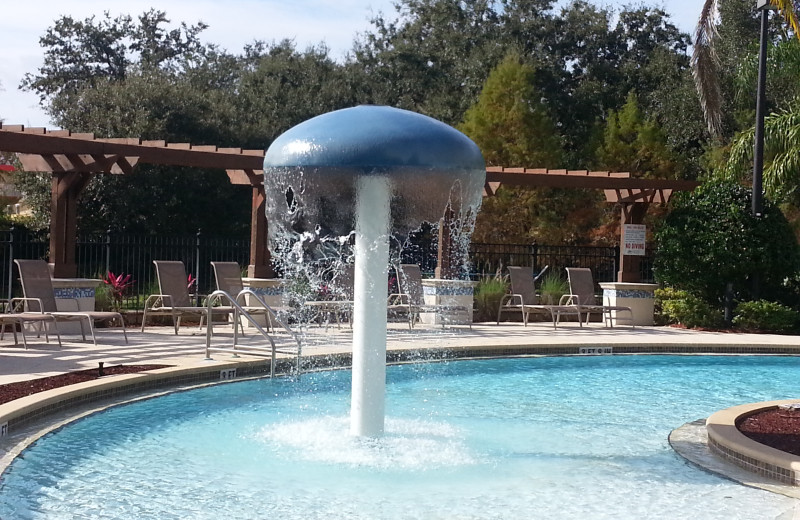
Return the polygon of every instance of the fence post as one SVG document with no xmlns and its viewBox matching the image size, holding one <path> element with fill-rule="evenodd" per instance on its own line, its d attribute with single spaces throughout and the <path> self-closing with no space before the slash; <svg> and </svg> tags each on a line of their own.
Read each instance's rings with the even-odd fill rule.
<svg viewBox="0 0 800 520">
<path fill-rule="evenodd" d="M 8 264 L 7 268 L 8 276 L 7 280 L 8 282 L 8 287 L 7 298 L 10 310 L 10 303 L 13 296 L 13 277 L 14 255 L 14 245 L 16 228 L 12 225 L 9 231 L 9 247 Z"/>
<path fill-rule="evenodd" d="M 200 264 L 201 242 L 201 229 L 198 228 L 196 235 L 195 260 L 195 268 L 196 290 L 199 295 L 200 293 Z"/>
<path fill-rule="evenodd" d="M 613 273 L 615 273 L 614 281 L 617 281 L 618 276 L 617 273 L 619 273 L 619 266 L 618 264 L 620 257 L 621 250 L 619 245 L 616 245 L 614 251 L 614 269 Z"/>
<path fill-rule="evenodd" d="M 531 254 L 533 258 L 533 265 L 532 265 L 534 272 L 538 272 L 538 245 L 535 241 L 531 246 Z"/>
<path fill-rule="evenodd" d="M 110 272 L 111 246 L 111 230 L 109 227 L 106 234 L 105 253 L 105 274 L 107 275 L 108 272 Z"/>
</svg>

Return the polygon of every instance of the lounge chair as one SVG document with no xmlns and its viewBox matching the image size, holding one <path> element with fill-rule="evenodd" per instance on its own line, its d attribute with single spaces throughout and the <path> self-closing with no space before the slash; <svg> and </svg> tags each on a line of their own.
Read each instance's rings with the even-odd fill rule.
<svg viewBox="0 0 800 520">
<path fill-rule="evenodd" d="M 241 294 L 244 289 L 241 273 L 241 269 L 238 263 L 234 262 L 211 262 L 215 277 L 217 289 L 226 292 L 230 298 L 242 306 L 243 310 L 254 317 L 259 316 L 264 317 L 268 330 L 274 327 L 272 320 L 272 313 L 267 308 L 260 305 L 245 305 L 243 295 Z M 241 320 L 238 321 L 244 334 L 243 324 Z M 279 308 L 273 308 L 273 311 L 280 311 L 285 309 Z"/>
<path fill-rule="evenodd" d="M 17 265 L 19 271 L 24 297 L 11 299 L 12 308 L 18 308 L 21 304 L 25 310 L 25 314 L 34 313 L 46 314 L 52 316 L 56 322 L 73 321 L 79 322 L 83 339 L 86 340 L 84 324 L 88 325 L 94 345 L 97 345 L 94 329 L 94 322 L 107 322 L 116 321 L 121 326 L 126 343 L 128 342 L 124 321 L 121 313 L 109 311 L 88 311 L 79 310 L 77 300 L 75 300 L 75 311 L 58 311 L 49 268 L 45 260 L 18 259 L 14 261 Z"/>
<path fill-rule="evenodd" d="M 35 324 L 39 326 L 39 331 L 37 336 L 44 332 L 46 341 L 49 343 L 49 334 L 46 327 L 47 324 L 52 324 L 53 328 L 58 340 L 59 348 L 62 348 L 61 338 L 57 326 L 56 320 L 54 316 L 48 314 L 31 312 L 24 312 L 14 313 L 12 308 L 11 312 L 0 314 L 0 323 L 2 326 L 0 329 L 0 339 L 4 338 L 6 328 L 9 324 L 14 337 L 14 344 L 18 346 L 17 326 L 22 336 L 24 348 L 28 349 L 25 327 L 29 324 Z"/>
<path fill-rule="evenodd" d="M 387 307 L 390 314 L 404 314 L 408 316 L 409 327 L 413 328 L 422 313 L 434 313 L 441 323 L 442 327 L 447 323 L 463 318 L 469 311 L 467 307 L 460 305 L 426 304 L 424 300 L 424 294 L 420 267 L 416 264 L 400 264 L 397 270 L 400 293 L 390 295 Z M 471 320 L 468 324 L 472 329 Z"/>
<path fill-rule="evenodd" d="M 566 268 L 570 289 L 570 295 L 568 295 L 565 303 L 575 307 L 580 317 L 585 314 L 587 325 L 592 314 L 602 314 L 606 326 L 614 327 L 614 321 L 624 321 L 634 327 L 633 313 L 630 307 L 599 304 L 595 295 L 593 278 L 591 270 L 587 268 Z M 620 313 L 627 313 L 626 317 L 621 317 Z"/>
<path fill-rule="evenodd" d="M 528 323 L 530 313 L 548 315 L 552 321 L 554 328 L 557 328 L 561 315 L 576 315 L 580 323 L 580 317 L 575 307 L 563 305 L 545 305 L 539 303 L 535 290 L 535 281 L 546 271 L 546 267 L 534 278 L 530 268 L 518 266 L 508 266 L 511 285 L 511 293 L 504 296 L 498 310 L 497 324 L 499 324 L 502 313 L 512 311 L 522 313 L 524 327 Z"/>
<path fill-rule="evenodd" d="M 182 317 L 186 316 L 199 317 L 199 329 L 208 319 L 208 311 L 206 306 L 198 306 L 192 305 L 187 284 L 187 275 L 183 261 L 164 261 L 154 260 L 159 286 L 159 294 L 149 295 L 145 303 L 142 321 L 142 331 L 144 331 L 148 315 L 168 315 L 172 317 L 175 332 L 177 336 Z M 233 312 L 232 307 L 214 307 L 212 314 L 229 315 Z"/>
<path fill-rule="evenodd" d="M 347 264 L 337 273 L 333 277 L 329 285 L 330 299 L 305 301 L 304 305 L 308 311 L 312 314 L 312 322 L 315 317 L 320 320 L 325 319 L 326 327 L 332 317 L 337 321 L 337 327 L 341 327 L 341 317 L 346 315 L 352 328 L 352 321 L 351 316 L 353 308 L 355 268 L 354 264 Z"/>
</svg>

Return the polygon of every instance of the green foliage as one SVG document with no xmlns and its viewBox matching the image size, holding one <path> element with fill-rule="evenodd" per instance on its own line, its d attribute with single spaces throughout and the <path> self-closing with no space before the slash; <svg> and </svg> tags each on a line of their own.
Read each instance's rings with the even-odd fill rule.
<svg viewBox="0 0 800 520">
<path fill-rule="evenodd" d="M 475 303 L 475 313 L 473 321 L 478 322 L 496 320 L 501 300 L 508 290 L 508 282 L 501 277 L 495 276 L 485 276 L 479 280 L 475 289 L 474 297 Z"/>
<path fill-rule="evenodd" d="M 657 246 L 654 274 L 659 282 L 686 290 L 709 302 L 720 302 L 727 283 L 732 283 L 736 294 L 742 299 L 749 299 L 752 289 L 751 275 L 758 274 L 762 295 L 778 299 L 785 279 L 794 274 L 798 267 L 798 244 L 787 221 L 779 209 L 765 200 L 763 217 L 757 219 L 751 215 L 751 192 L 737 184 L 726 182 L 710 182 L 689 193 L 678 197 L 671 212 L 655 235 Z"/>
<path fill-rule="evenodd" d="M 519 56 L 511 54 L 493 70 L 486 81 L 476 104 L 469 108 L 459 129 L 467 135 L 480 147 L 487 165 L 519 166 L 534 165 L 538 167 L 555 168 L 561 163 L 561 148 L 558 135 L 546 108 L 541 102 L 542 95 L 534 85 L 535 70 L 532 66 L 521 64 Z"/>
<path fill-rule="evenodd" d="M 619 111 L 611 110 L 607 120 L 602 143 L 597 152 L 598 163 L 601 168 L 611 171 L 627 171 L 638 177 L 651 178 L 675 178 L 681 172 L 674 155 L 667 145 L 666 137 L 657 122 L 650 118 L 646 118 L 640 109 L 636 94 L 631 91 L 625 104 Z"/>
<path fill-rule="evenodd" d="M 774 332 L 789 332 L 797 329 L 799 316 L 797 312 L 790 308 L 779 303 L 763 300 L 749 301 L 740 303 L 736 308 L 735 315 L 733 322 L 736 327 L 747 330 L 760 330 Z"/>
<path fill-rule="evenodd" d="M 798 202 L 800 198 L 800 103 L 796 99 L 785 110 L 765 116 L 764 125 L 764 158 L 763 183 L 766 194 L 771 198 L 779 202 Z M 755 128 L 751 127 L 738 135 L 732 144 L 728 161 L 724 169 L 720 171 L 720 176 L 732 180 L 741 180 L 751 178 L 752 172 L 755 132 Z"/>
<path fill-rule="evenodd" d="M 542 304 L 559 304 L 561 296 L 569 293 L 569 283 L 559 274 L 553 271 L 549 271 L 541 280 L 539 288 L 540 299 Z"/>
<path fill-rule="evenodd" d="M 668 287 L 655 290 L 657 317 L 657 322 L 661 324 L 679 324 L 689 328 L 717 328 L 723 326 L 723 318 L 721 310 L 711 305 L 702 299 L 686 291 Z"/>
<path fill-rule="evenodd" d="M 531 66 L 520 63 L 519 57 L 511 54 L 489 76 L 477 103 L 468 110 L 460 129 L 476 142 L 489 165 L 518 166 L 557 167 L 561 160 L 561 149 L 556 130 L 541 100 L 542 94 L 534 85 L 535 70 Z M 484 201 L 473 235 L 473 240 L 488 242 L 527 242 L 534 240 L 553 243 L 573 242 L 586 235 L 595 227 L 602 211 L 597 209 L 597 193 L 592 191 L 512 187 L 500 189 L 496 196 Z"/>
</svg>

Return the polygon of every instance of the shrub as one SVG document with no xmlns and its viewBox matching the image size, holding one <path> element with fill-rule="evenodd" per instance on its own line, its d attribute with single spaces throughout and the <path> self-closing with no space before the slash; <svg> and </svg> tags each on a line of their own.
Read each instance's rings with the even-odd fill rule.
<svg viewBox="0 0 800 520">
<path fill-rule="evenodd" d="M 542 304 L 551 305 L 558 304 L 561 297 L 562 296 L 569 293 L 569 284 L 564 278 L 554 271 L 551 271 L 543 277 L 539 287 L 540 298 Z"/>
<path fill-rule="evenodd" d="M 727 283 L 733 283 L 734 294 L 749 296 L 753 287 L 751 276 L 757 273 L 763 295 L 785 293 L 784 281 L 796 272 L 798 263 L 798 244 L 790 226 L 778 207 L 765 200 L 763 217 L 757 219 L 751 215 L 751 191 L 737 184 L 728 182 L 713 182 L 705 184 L 690 194 L 679 194 L 670 213 L 656 233 L 657 250 L 654 271 L 658 282 L 689 291 L 708 302 L 721 302 Z"/>
<path fill-rule="evenodd" d="M 663 324 L 679 324 L 691 328 L 701 327 L 706 328 L 714 328 L 721 327 L 723 323 L 722 312 L 702 299 L 686 291 L 673 288 L 655 290 L 656 304 L 660 317 L 659 322 Z"/>
<path fill-rule="evenodd" d="M 502 277 L 496 276 L 488 276 L 481 279 L 478 283 L 475 290 L 475 310 L 474 321 L 491 321 L 497 318 L 499 308 L 502 297 L 508 292 L 508 284 Z"/>
<path fill-rule="evenodd" d="M 775 302 L 763 300 L 743 302 L 738 305 L 735 312 L 735 316 L 733 320 L 734 326 L 743 329 L 779 332 L 785 332 L 796 330 L 798 322 L 798 313 L 790 308 Z"/>
</svg>

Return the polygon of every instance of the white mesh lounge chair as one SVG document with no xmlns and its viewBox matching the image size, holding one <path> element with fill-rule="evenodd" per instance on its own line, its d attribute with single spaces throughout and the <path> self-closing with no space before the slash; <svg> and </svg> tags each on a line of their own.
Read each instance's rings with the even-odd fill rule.
<svg viewBox="0 0 800 520">
<path fill-rule="evenodd" d="M 28 346 L 25 329 L 28 324 L 36 324 L 38 328 L 37 336 L 44 332 L 47 343 L 49 343 L 49 334 L 47 326 L 52 324 L 52 330 L 57 336 L 59 348 L 61 348 L 62 344 L 55 317 L 49 314 L 30 312 L 26 312 L 14 313 L 12 308 L 12 312 L 0 314 L 0 323 L 2 326 L 0 329 L 0 339 L 4 338 L 6 328 L 9 324 L 14 337 L 14 344 L 18 346 L 17 326 L 22 336 L 24 348 L 27 350 Z"/>
<path fill-rule="evenodd" d="M 245 312 L 254 317 L 260 316 L 265 318 L 268 329 L 274 327 L 272 316 L 270 310 L 260 305 L 247 305 L 239 295 L 244 289 L 241 273 L 241 268 L 237 262 L 211 262 L 215 276 L 217 289 L 226 292 L 230 298 L 240 304 Z M 285 310 L 282 308 L 277 308 L 273 307 L 273 312 Z M 243 334 L 244 332 L 242 320 L 239 320 Z"/>
<path fill-rule="evenodd" d="M 606 305 L 598 303 L 594 291 L 594 283 L 591 270 L 587 268 L 566 268 L 570 289 L 570 294 L 566 303 L 575 307 L 580 317 L 585 314 L 587 324 L 592 314 L 602 314 L 606 326 L 614 327 L 614 320 L 626 322 L 633 327 L 634 323 L 631 307 Z"/>
<path fill-rule="evenodd" d="M 329 287 L 331 299 L 321 300 L 310 300 L 305 302 L 304 305 L 312 317 L 312 322 L 315 318 L 320 320 L 325 319 L 326 327 L 332 317 L 337 321 L 337 327 L 341 327 L 341 317 L 346 316 L 352 328 L 352 321 L 351 316 L 353 307 L 354 289 L 354 264 L 346 264 L 339 272 L 334 275 Z"/>
<path fill-rule="evenodd" d="M 580 319 L 576 308 L 564 305 L 547 305 L 539 303 L 535 290 L 535 281 L 530 268 L 517 266 L 508 266 L 511 285 L 511 293 L 504 296 L 498 310 L 497 324 L 499 324 L 502 313 L 512 311 L 522 313 L 523 325 L 527 326 L 530 313 L 543 314 L 550 317 L 556 329 L 561 315 L 576 315 Z M 543 268 L 539 275 L 545 273 Z"/>
<path fill-rule="evenodd" d="M 400 294 L 390 295 L 388 303 L 388 311 L 393 314 L 407 314 L 410 328 L 414 326 L 419 319 L 421 313 L 434 313 L 443 327 L 448 323 L 455 323 L 467 316 L 469 311 L 467 307 L 460 305 L 437 305 L 425 304 L 420 267 L 416 264 L 400 264 L 397 270 Z M 472 328 L 472 323 L 468 322 L 469 327 Z"/>
<path fill-rule="evenodd" d="M 191 316 L 200 318 L 199 329 L 208 319 L 208 307 L 192 305 L 187 285 L 187 275 L 183 261 L 164 261 L 154 260 L 159 286 L 159 294 L 150 295 L 145 303 L 142 321 L 142 331 L 144 331 L 148 315 L 168 315 L 172 317 L 175 332 L 177 336 L 182 316 Z M 233 311 L 232 307 L 214 307 L 211 314 L 230 315 Z"/>
<path fill-rule="evenodd" d="M 115 321 L 121 326 L 126 343 L 128 342 L 124 321 L 121 314 L 117 312 L 79 310 L 77 301 L 74 302 L 75 311 L 58 311 L 49 268 L 45 260 L 16 259 L 16 263 L 19 271 L 24 297 L 12 299 L 12 308 L 16 308 L 20 304 L 24 304 L 25 313 L 41 313 L 51 315 L 57 322 L 66 321 L 76 321 L 80 323 L 82 335 L 85 341 L 84 324 L 88 326 L 94 343 L 96 346 L 96 338 L 93 324 L 97 322 L 110 322 Z"/>
</svg>

